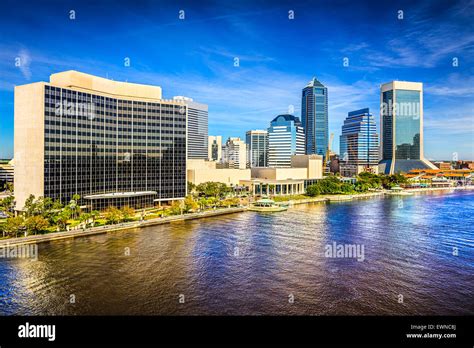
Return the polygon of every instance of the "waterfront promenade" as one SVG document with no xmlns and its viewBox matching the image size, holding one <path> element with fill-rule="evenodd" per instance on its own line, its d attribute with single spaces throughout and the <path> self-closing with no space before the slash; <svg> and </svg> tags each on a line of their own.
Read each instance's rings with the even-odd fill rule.
<svg viewBox="0 0 474 348">
<path fill-rule="evenodd" d="M 187 220 L 191 220 L 230 214 L 239 213 L 247 211 L 247 207 L 235 207 L 233 208 L 220 208 L 201 212 L 184 214 L 146 220 L 129 222 L 83 229 L 56 232 L 39 235 L 6 239 L 0 240 L 0 248 L 14 246 L 40 243 L 58 240 L 82 237 L 86 236 L 102 234 L 117 231 L 151 226 L 165 224 Z M 296 205 L 314 203 L 325 203 L 351 201 L 357 199 L 366 199 L 378 197 L 385 197 L 387 190 L 382 190 L 373 192 L 348 195 L 327 195 L 304 199 L 290 200 L 286 202 L 291 206 Z M 462 187 L 449 187 L 431 188 L 409 189 L 410 192 L 419 193 L 437 191 L 470 190 L 474 190 L 474 186 L 466 186 Z"/>
</svg>

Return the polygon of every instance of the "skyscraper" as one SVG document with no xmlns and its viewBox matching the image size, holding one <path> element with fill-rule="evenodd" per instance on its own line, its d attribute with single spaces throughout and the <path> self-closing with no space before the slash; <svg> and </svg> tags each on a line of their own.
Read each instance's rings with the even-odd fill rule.
<svg viewBox="0 0 474 348">
<path fill-rule="evenodd" d="M 222 136 L 208 136 L 208 159 L 211 161 L 216 161 L 220 162 L 222 158 Z"/>
<path fill-rule="evenodd" d="M 299 118 L 288 114 L 284 114 L 276 117 L 272 120 L 268 129 L 268 165 L 271 167 L 291 167 L 291 156 L 296 155 L 305 155 L 305 137 L 304 130 L 300 121 Z"/>
<path fill-rule="evenodd" d="M 305 132 L 306 150 L 306 154 L 316 154 L 326 156 L 328 145 L 328 90 L 322 83 L 315 78 L 302 90 L 302 103 L 301 120 Z"/>
<path fill-rule="evenodd" d="M 50 82 L 39 82 L 15 87 L 15 113 L 14 128 L 15 169 L 14 178 L 17 208 L 21 210 L 28 195 L 48 197 L 66 204 L 75 193 L 81 196 L 80 204 L 92 209 L 103 209 L 110 205 L 140 208 L 154 205 L 154 201 L 167 201 L 186 197 L 186 105 L 177 101 L 161 100 L 161 87 L 113 81 L 74 71 L 69 71 L 51 75 Z"/>
<path fill-rule="evenodd" d="M 370 171 L 378 174 L 379 151 L 378 136 L 376 132 L 376 126 L 375 119 L 368 108 L 348 112 L 348 116 L 344 122 L 340 139 L 340 170 L 343 176 L 354 176 L 363 171 Z"/>
<path fill-rule="evenodd" d="M 428 161 L 424 159 L 423 150 L 423 83 L 399 81 L 392 81 L 381 86 L 381 145 L 382 159 L 380 163 L 379 170 L 384 173 L 391 174 L 401 172 L 407 172 L 413 169 L 424 169 L 435 168 L 435 166 Z"/>
<path fill-rule="evenodd" d="M 251 130 L 246 132 L 247 158 L 247 167 L 267 167 L 268 163 L 268 132 L 265 130 Z"/>
<path fill-rule="evenodd" d="M 222 163 L 225 168 L 238 169 L 246 169 L 246 159 L 247 155 L 246 146 L 245 142 L 238 137 L 229 137 L 224 146 L 223 145 L 222 158 Z"/>
<path fill-rule="evenodd" d="M 208 106 L 205 104 L 197 103 L 191 98 L 180 96 L 175 96 L 173 100 L 184 103 L 188 106 L 187 135 L 187 159 L 208 159 Z"/>
</svg>

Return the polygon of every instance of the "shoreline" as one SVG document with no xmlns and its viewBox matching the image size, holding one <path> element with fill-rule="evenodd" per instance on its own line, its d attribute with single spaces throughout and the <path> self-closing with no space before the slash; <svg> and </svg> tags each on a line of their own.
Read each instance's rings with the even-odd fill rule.
<svg viewBox="0 0 474 348">
<path fill-rule="evenodd" d="M 163 218 L 158 218 L 147 220 L 130 222 L 113 225 L 94 227 L 83 230 L 62 231 L 24 237 L 12 238 L 0 240 L 0 248 L 41 243 L 66 239 L 72 239 L 87 236 L 105 234 L 111 232 L 158 225 L 175 223 L 184 221 L 231 214 L 245 212 L 247 211 L 247 207 L 235 207 L 233 208 L 223 208 L 202 212 L 171 216 Z M 326 195 L 321 197 L 317 197 L 297 200 L 290 200 L 286 202 L 291 206 L 303 204 L 318 203 L 346 202 L 361 199 L 365 199 L 388 196 L 387 190 L 373 192 L 349 195 Z M 462 187 L 451 187 L 429 188 L 407 189 L 408 192 L 419 193 L 439 191 L 474 190 L 474 186 L 466 186 Z"/>
</svg>

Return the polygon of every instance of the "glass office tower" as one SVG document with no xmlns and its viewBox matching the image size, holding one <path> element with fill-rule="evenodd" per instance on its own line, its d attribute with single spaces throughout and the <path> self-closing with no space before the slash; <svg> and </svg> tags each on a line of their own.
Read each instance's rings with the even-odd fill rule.
<svg viewBox="0 0 474 348">
<path fill-rule="evenodd" d="M 137 208 L 153 206 L 155 201 L 166 201 L 186 197 L 186 104 L 161 100 L 161 89 L 157 92 L 150 86 L 138 85 L 112 81 L 76 72 L 67 72 L 52 75 L 51 83 L 39 83 L 16 87 L 15 93 L 16 100 L 15 115 L 15 152 L 18 156 L 16 182 L 20 207 L 26 195 L 44 196 L 67 203 L 75 193 L 81 196 L 80 204 L 91 209 L 103 209 L 109 206 L 129 206 Z M 35 137 L 34 141 L 26 139 L 26 134 Z M 29 121 L 37 125 L 33 129 L 28 126 Z M 30 177 L 25 175 L 30 167 Z M 32 112 L 24 111 L 31 106 Z"/>
<path fill-rule="evenodd" d="M 265 130 L 251 130 L 246 132 L 247 156 L 247 167 L 268 167 L 268 132 Z"/>
<path fill-rule="evenodd" d="M 300 121 L 299 118 L 288 114 L 283 115 L 279 115 L 272 120 L 268 129 L 268 163 L 269 167 L 291 167 L 291 157 L 294 155 L 305 155 L 305 137 L 304 130 Z"/>
<path fill-rule="evenodd" d="M 208 105 L 195 102 L 192 98 L 181 96 L 175 96 L 172 100 L 184 102 L 187 106 L 188 113 L 187 126 L 187 159 L 208 159 Z"/>
<path fill-rule="evenodd" d="M 433 164 L 426 160 L 423 155 L 423 87 L 422 83 L 399 81 L 392 81 L 381 86 L 381 142 L 382 158 L 379 168 L 382 172 L 389 174 L 403 172 L 407 172 L 413 169 L 424 169 L 435 168 Z"/>
<path fill-rule="evenodd" d="M 301 120 L 305 132 L 306 154 L 317 154 L 325 157 L 328 149 L 328 92 L 327 88 L 315 78 L 302 90 L 302 103 Z"/>
<path fill-rule="evenodd" d="M 375 120 L 368 108 L 349 112 L 347 117 L 342 127 L 342 133 L 340 139 L 340 144 L 341 172 L 344 172 L 342 176 L 353 176 L 358 174 L 363 171 L 378 172 L 379 150 L 378 138 Z"/>
</svg>

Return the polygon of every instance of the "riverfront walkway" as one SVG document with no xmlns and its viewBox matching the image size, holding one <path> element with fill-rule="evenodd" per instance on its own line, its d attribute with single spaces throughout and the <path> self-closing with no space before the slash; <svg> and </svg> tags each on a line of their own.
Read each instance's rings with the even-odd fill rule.
<svg viewBox="0 0 474 348">
<path fill-rule="evenodd" d="M 124 223 L 89 228 L 85 229 L 56 232 L 38 235 L 0 240 L 0 248 L 4 247 L 39 243 L 51 241 L 103 234 L 110 232 L 170 223 L 189 220 L 217 216 L 242 212 L 247 211 L 247 207 L 238 207 L 234 208 L 222 208 L 196 213 L 192 213 L 140 221 L 136 221 Z M 315 203 L 325 203 L 350 201 L 356 199 L 362 199 L 378 197 L 384 197 L 387 190 L 381 190 L 372 192 L 348 195 L 326 195 L 319 197 L 292 200 L 286 201 L 290 206 L 302 204 Z M 474 190 L 474 184 L 473 186 L 408 189 L 406 191 L 417 193 L 436 191 Z"/>
<path fill-rule="evenodd" d="M 161 218 L 157 218 L 148 220 L 138 221 L 95 227 L 84 229 L 48 233 L 46 234 L 0 240 L 0 248 L 20 245 L 33 244 L 57 240 L 67 239 L 101 234 L 108 233 L 108 232 L 138 228 L 175 222 L 216 216 L 236 213 L 245 211 L 246 207 L 239 207 L 235 208 L 224 208 L 206 211 L 204 212 L 177 215 Z"/>
</svg>

